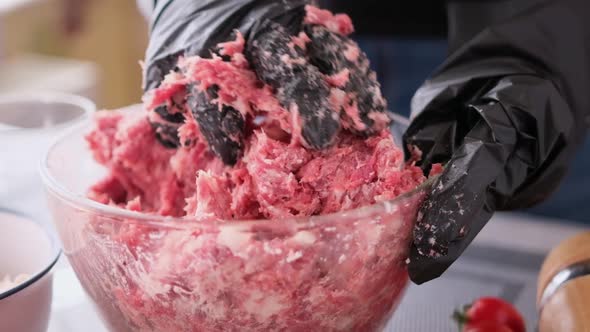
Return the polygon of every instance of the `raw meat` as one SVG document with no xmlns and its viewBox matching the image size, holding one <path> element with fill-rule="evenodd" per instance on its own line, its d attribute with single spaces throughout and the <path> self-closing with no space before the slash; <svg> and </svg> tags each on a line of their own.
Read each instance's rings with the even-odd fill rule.
<svg viewBox="0 0 590 332">
<path fill-rule="evenodd" d="M 415 188 L 426 180 L 414 157 L 406 164 L 388 129 L 385 104 L 367 61 L 356 44 L 339 38 L 353 31 L 350 18 L 309 7 L 305 31 L 287 41 L 285 56 L 276 65 L 282 75 L 257 78 L 256 69 L 271 62 L 250 64 L 244 55 L 245 41 L 239 33 L 235 40 L 220 45 L 220 54 L 210 59 L 194 57 L 180 59 L 177 72 L 170 73 L 162 84 L 144 99 L 144 110 L 133 112 L 99 112 L 87 140 L 96 160 L 110 170 L 108 176 L 91 188 L 88 196 L 97 201 L 135 211 L 182 218 L 158 224 L 130 217 L 119 219 L 83 211 L 80 218 L 88 218 L 74 238 L 80 245 L 68 251 L 71 263 L 113 331 L 371 331 L 381 329 L 398 302 L 408 281 L 406 265 L 414 221 L 425 192 L 421 191 L 398 202 L 371 209 L 330 216 L 334 212 L 345 211 L 395 198 Z M 296 77 L 292 66 L 303 66 L 316 87 L 313 104 L 319 107 L 308 114 L 299 114 L 299 104 L 309 101 L 295 93 L 300 86 L 277 87 L 293 83 L 281 76 Z M 304 131 L 320 114 L 334 121 L 335 136 L 327 149 L 315 149 Z M 295 222 L 289 217 L 304 217 L 328 214 L 320 221 L 310 218 Z M 313 45 L 313 38 L 333 45 L 322 50 Z M 259 45 L 260 59 L 266 57 L 265 45 Z M 209 125 L 216 130 L 202 131 L 201 125 Z M 272 219 L 247 222 L 252 219 Z"/>
<path fill-rule="evenodd" d="M 350 134 L 341 134 L 336 145 L 324 151 L 309 150 L 300 145 L 271 138 L 264 130 L 255 130 L 246 142 L 246 153 L 235 167 L 227 167 L 209 151 L 206 143 L 199 137 L 197 124 L 191 121 L 181 127 L 181 139 L 186 146 L 172 150 L 158 144 L 152 128 L 143 113 L 122 113 L 110 111 L 97 114 L 95 128 L 87 137 L 96 159 L 110 169 L 109 176 L 91 188 L 90 197 L 105 204 L 115 204 L 125 207 L 129 201 L 138 201 L 141 211 L 173 216 L 184 216 L 203 220 L 212 218 L 231 219 L 271 219 L 322 214 L 351 209 L 394 198 L 414 188 L 425 180 L 421 169 L 412 165 L 404 165 L 402 152 L 395 145 L 389 132 L 384 131 L 379 135 L 363 139 Z"/>
<path fill-rule="evenodd" d="M 346 16 L 332 14 L 309 6 L 305 31 L 285 42 L 284 57 L 260 80 L 255 72 L 259 66 L 272 66 L 272 57 L 251 67 L 244 54 L 245 40 L 238 32 L 235 40 L 220 45 L 220 54 L 208 59 L 197 57 L 181 58 L 177 66 L 179 70 L 169 74 L 159 87 L 145 97 L 145 113 L 133 114 L 102 112 L 96 117 L 96 127 L 87 137 L 97 161 L 110 168 L 110 175 L 91 189 L 90 197 L 101 202 L 125 206 L 132 201 L 143 212 L 174 216 L 185 216 L 200 220 L 213 219 L 271 219 L 332 213 L 391 199 L 414 188 L 425 180 L 421 170 L 412 164 L 404 165 L 402 153 L 395 145 L 387 128 L 389 122 L 378 83 L 371 77 L 368 61 L 355 43 L 341 37 L 353 31 L 350 21 Z M 329 148 L 321 150 L 309 149 L 302 125 L 297 108 L 285 109 L 284 104 L 298 105 L 303 101 L 288 99 L 298 93 L 287 93 L 291 83 L 303 70 L 307 70 L 306 83 L 312 77 L 316 79 L 317 110 L 325 108 L 320 118 L 332 117 L 337 123 L 336 131 L 342 129 Z M 271 46 L 254 45 L 254 50 L 267 55 Z M 157 140 L 178 142 L 178 148 L 171 149 L 167 144 L 158 144 Z M 200 125 L 220 129 L 211 131 L 200 130 Z M 233 167 L 223 166 L 229 160 L 236 162 Z M 330 47 L 319 48 L 314 39 Z M 309 63 L 321 63 L 320 70 Z M 373 135 L 366 139 L 361 133 Z"/>
</svg>

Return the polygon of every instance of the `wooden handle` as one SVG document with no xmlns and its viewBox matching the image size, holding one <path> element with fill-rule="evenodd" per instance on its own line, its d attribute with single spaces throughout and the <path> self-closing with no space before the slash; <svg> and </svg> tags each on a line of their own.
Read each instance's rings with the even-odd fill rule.
<svg viewBox="0 0 590 332">
<path fill-rule="evenodd" d="M 590 276 L 575 279 L 563 285 L 544 305 L 540 315 L 539 328 L 539 332 L 590 332 Z"/>
<path fill-rule="evenodd" d="M 540 273 L 537 294 L 537 303 L 540 315 L 539 326 L 539 332 L 567 332 L 590 331 L 590 232 L 580 234 L 563 242 L 551 252 L 545 261 Z"/>
</svg>

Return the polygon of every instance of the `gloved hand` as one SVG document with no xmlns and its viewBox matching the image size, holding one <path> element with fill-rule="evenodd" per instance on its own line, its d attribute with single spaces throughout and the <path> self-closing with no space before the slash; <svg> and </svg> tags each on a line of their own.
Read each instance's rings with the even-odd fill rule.
<svg viewBox="0 0 590 332">
<path fill-rule="evenodd" d="M 303 143 L 312 149 L 323 149 L 331 144 L 342 126 L 362 136 L 378 131 L 373 112 L 386 113 L 385 101 L 380 97 L 379 86 L 364 54 L 351 58 L 346 56 L 347 47 L 356 46 L 346 35 L 349 31 L 335 32 L 322 26 L 305 21 L 307 0 L 276 1 L 272 0 L 173 0 L 158 1 L 152 16 L 150 41 L 146 57 L 145 70 L 145 91 L 156 88 L 167 73 L 174 69 L 179 55 L 210 57 L 216 50 L 216 44 L 234 39 L 233 33 L 237 28 L 246 38 L 246 58 L 260 80 L 274 88 L 283 108 L 297 113 L 302 130 Z M 242 148 L 247 119 L 243 118 L 239 111 L 228 105 L 218 105 L 216 101 L 218 87 L 212 87 L 206 91 L 197 91 L 192 84 L 187 92 L 188 98 L 175 104 L 187 103 L 211 149 L 227 164 L 235 164 Z M 349 81 L 343 89 L 348 95 L 353 95 L 362 124 L 350 119 L 343 110 L 334 109 L 329 100 L 332 89 L 325 80 L 324 75 L 333 75 L 349 69 Z M 175 110 L 169 110 L 164 104 L 154 110 L 161 118 L 153 123 L 159 139 L 166 147 L 174 148 L 180 145 L 176 130 L 184 121 L 184 114 Z M 305 33 L 310 40 L 302 47 L 294 44 L 292 37 Z"/>
<path fill-rule="evenodd" d="M 437 72 L 415 95 L 412 107 L 417 113 L 404 137 L 405 143 L 419 148 L 423 154 L 422 166 L 427 172 L 433 163 L 446 163 L 445 170 L 437 181 L 418 215 L 409 265 L 410 279 L 419 284 L 440 276 L 460 255 L 484 226 L 495 211 L 528 207 L 543 200 L 556 188 L 586 131 L 590 100 L 588 90 L 590 80 L 590 3 L 577 0 L 559 1 L 531 1 L 539 4 L 514 8 L 510 1 L 481 4 L 450 3 L 451 31 L 450 42 L 452 54 Z M 492 17 L 489 13 L 497 13 L 501 16 Z"/>
</svg>

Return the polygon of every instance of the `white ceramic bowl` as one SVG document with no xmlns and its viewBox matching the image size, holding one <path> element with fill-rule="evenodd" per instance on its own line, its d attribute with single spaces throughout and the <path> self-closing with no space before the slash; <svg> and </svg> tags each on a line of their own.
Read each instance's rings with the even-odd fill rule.
<svg viewBox="0 0 590 332">
<path fill-rule="evenodd" d="M 23 274 L 29 275 L 27 279 L 11 288 L 0 292 L 0 331 L 7 332 L 42 332 L 47 330 L 49 320 L 52 296 L 52 275 L 51 270 L 56 263 L 61 253 L 58 243 L 48 228 L 26 217 L 7 210 L 0 210 L 0 279 L 7 275 L 13 278 L 18 275 Z"/>
</svg>

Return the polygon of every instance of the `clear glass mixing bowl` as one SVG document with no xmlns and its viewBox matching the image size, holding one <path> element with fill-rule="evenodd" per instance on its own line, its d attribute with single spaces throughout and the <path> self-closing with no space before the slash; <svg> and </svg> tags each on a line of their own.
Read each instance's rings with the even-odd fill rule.
<svg viewBox="0 0 590 332">
<path fill-rule="evenodd" d="M 50 92 L 33 91 L 29 93 L 0 93 L 0 208 L 18 211 L 26 214 L 39 221 L 48 222 L 44 193 L 38 171 L 39 162 L 52 142 L 65 128 L 89 119 L 96 108 L 91 101 L 79 96 Z"/>
<path fill-rule="evenodd" d="M 382 329 L 393 313 L 408 282 L 406 263 L 417 211 L 432 181 L 392 201 L 346 212 L 314 217 L 277 220 L 251 221 L 204 222 L 143 214 L 100 204 L 84 197 L 87 189 L 107 172 L 94 162 L 83 137 L 91 127 L 87 124 L 73 129 L 53 145 L 42 163 L 41 172 L 48 194 L 49 205 L 67 256 L 83 286 L 111 331 L 373 331 Z"/>
</svg>

